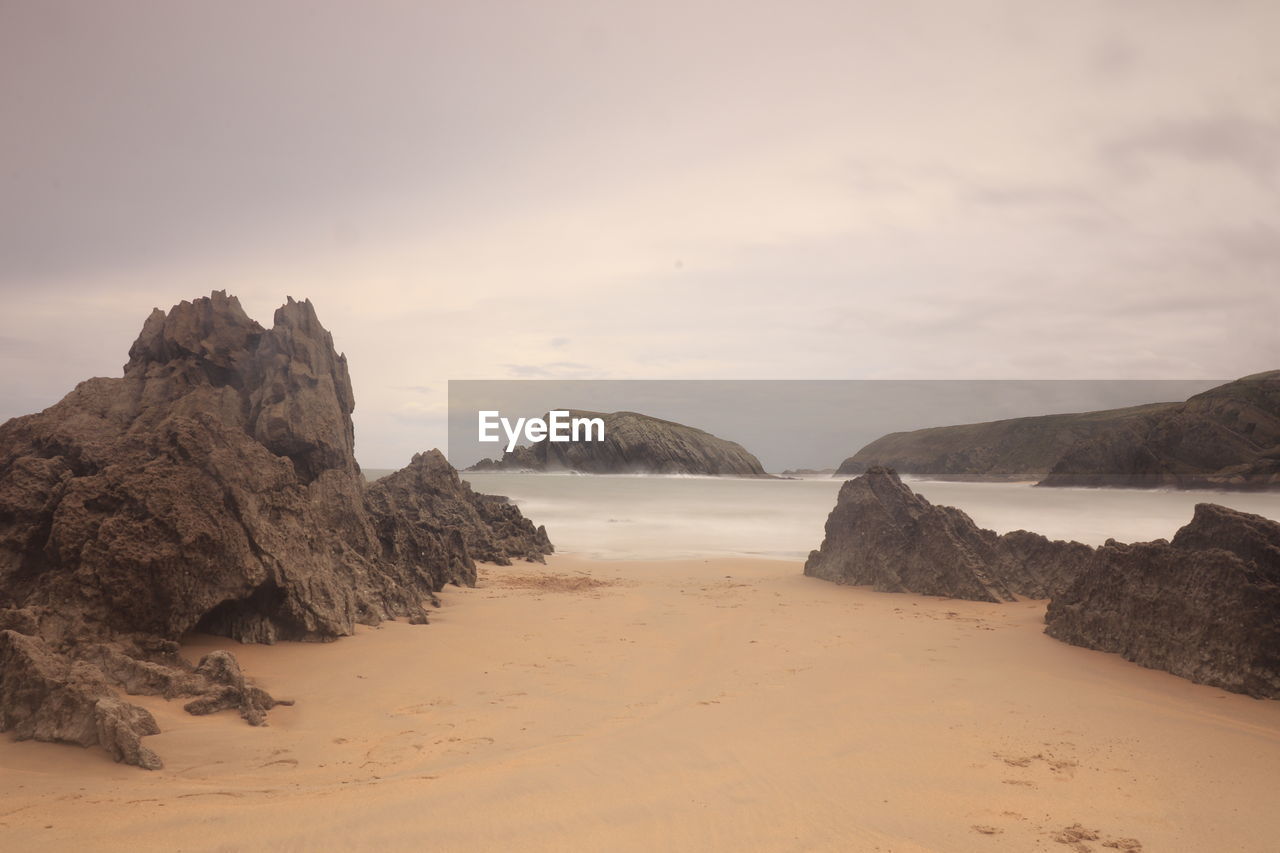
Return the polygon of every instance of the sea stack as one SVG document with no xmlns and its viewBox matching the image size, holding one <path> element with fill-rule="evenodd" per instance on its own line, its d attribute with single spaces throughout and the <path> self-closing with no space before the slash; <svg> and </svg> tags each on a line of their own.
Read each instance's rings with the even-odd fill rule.
<svg viewBox="0 0 1280 853">
<path fill-rule="evenodd" d="M 195 629 L 249 642 L 333 639 L 393 617 L 425 622 L 423 607 L 445 583 L 473 584 L 476 560 L 536 559 L 552 550 L 546 535 L 505 502 L 474 494 L 438 454 L 425 454 L 387 483 L 366 487 L 354 456 L 354 396 L 346 364 L 309 301 L 287 300 L 268 330 L 249 318 L 234 297 L 219 292 L 151 314 L 132 348 L 122 377 L 87 379 L 52 408 L 0 424 L 0 729 L 24 737 L 104 746 L 119 760 L 154 768 L 160 759 L 136 741 L 156 728 L 150 713 L 115 698 L 110 686 L 136 693 L 196 697 L 187 706 L 194 713 L 236 706 L 250 723 L 259 723 L 275 701 L 246 682 L 231 658 L 191 664 L 178 657 L 178 640 Z"/>
<path fill-rule="evenodd" d="M 880 591 L 917 593 L 991 602 L 1012 601 L 1017 596 L 1045 599 L 1063 589 L 1093 551 L 1082 543 L 1054 541 L 1024 530 L 1000 535 L 979 527 L 962 510 L 946 506 L 936 506 L 904 485 L 894 470 L 878 466 L 843 484 L 825 526 L 825 537 L 819 549 L 812 552 L 804 566 L 804 574 L 844 584 L 869 585 Z"/>
</svg>

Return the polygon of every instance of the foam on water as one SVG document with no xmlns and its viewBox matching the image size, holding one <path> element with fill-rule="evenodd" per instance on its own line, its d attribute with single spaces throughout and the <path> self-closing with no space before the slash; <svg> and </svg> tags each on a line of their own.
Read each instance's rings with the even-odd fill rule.
<svg viewBox="0 0 1280 853">
<path fill-rule="evenodd" d="M 803 560 L 822 541 L 824 525 L 842 481 L 834 479 L 762 480 L 699 477 L 564 476 L 488 472 L 463 475 L 480 492 L 508 495 L 535 523 L 544 524 L 558 551 L 605 559 L 659 559 L 720 556 L 752 556 Z M 1280 519 L 1280 493 L 1091 489 L 1044 489 L 1025 484 L 942 482 L 907 479 L 910 486 L 934 503 L 958 506 L 980 525 L 1001 532 L 1023 528 L 1054 538 L 1073 539 L 1096 546 L 1111 537 L 1125 542 L 1167 538 L 1190 519 L 1195 503 L 1212 502 Z"/>
</svg>

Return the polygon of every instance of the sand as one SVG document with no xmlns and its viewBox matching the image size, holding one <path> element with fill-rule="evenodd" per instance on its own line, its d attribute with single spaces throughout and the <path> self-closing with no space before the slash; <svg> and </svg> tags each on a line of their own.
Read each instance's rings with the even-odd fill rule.
<svg viewBox="0 0 1280 853">
<path fill-rule="evenodd" d="M 230 646 L 259 684 L 298 705 L 272 710 L 269 727 L 251 729 L 230 712 L 199 719 L 160 699 L 144 699 L 165 732 L 148 740 L 167 762 L 157 773 L 115 764 L 100 751 L 0 739 L 0 850 L 581 850 L 1110 851 L 1270 851 L 1280 836 L 1280 703 L 1230 694 L 1052 640 L 1041 633 L 1042 602 L 996 605 L 880 593 L 804 578 L 797 563 L 759 560 L 592 562 L 558 555 L 546 566 L 484 567 L 478 589 L 448 589 L 430 627 L 390 623 L 329 645 L 242 646 L 212 637 L 192 637 L 189 655 Z"/>
</svg>

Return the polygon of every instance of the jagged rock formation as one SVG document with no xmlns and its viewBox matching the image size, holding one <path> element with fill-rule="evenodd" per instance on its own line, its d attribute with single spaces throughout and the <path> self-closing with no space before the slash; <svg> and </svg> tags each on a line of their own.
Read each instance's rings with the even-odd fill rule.
<svg viewBox="0 0 1280 853">
<path fill-rule="evenodd" d="M 51 650 L 42 640 L 13 630 L 5 630 L 0 633 L 0 729 L 13 732 L 17 738 L 72 743 L 87 746 L 100 745 L 117 760 L 151 769 L 162 767 L 159 756 L 140 742 L 141 737 L 160 732 L 153 716 L 146 710 L 118 699 L 101 673 L 90 664 L 72 660 Z"/>
<path fill-rule="evenodd" d="M 512 557 L 540 562 L 553 548 L 543 527 L 537 527 L 504 497 L 475 493 L 437 449 L 425 453 L 415 454 L 409 466 L 372 483 L 366 491 L 369 505 L 378 520 L 377 529 L 389 553 L 422 554 L 424 563 L 450 559 L 449 554 L 432 555 L 439 542 L 453 540 L 453 555 L 509 566 Z M 453 567 L 455 582 L 473 585 L 475 581 L 475 563 L 457 561 Z M 404 518 L 417 523 L 406 525 Z"/>
<path fill-rule="evenodd" d="M 598 474 L 675 474 L 756 478 L 769 478 L 758 459 L 740 445 L 693 427 L 632 412 L 601 413 L 569 409 L 570 417 L 601 418 L 605 426 L 605 440 L 555 442 L 544 440 L 506 452 L 501 460 L 485 459 L 468 469 L 473 471 L 504 470 L 551 471 L 564 470 Z"/>
<path fill-rule="evenodd" d="M 892 469 L 876 467 L 844 484 L 826 523 L 825 537 L 819 549 L 811 553 L 803 568 L 806 575 L 845 584 L 869 585 L 880 591 L 909 592 L 993 602 L 1014 600 L 1015 595 L 1047 599 L 1065 587 L 1093 553 L 1089 546 L 1074 542 L 1051 541 L 1035 533 L 1017 531 L 1002 535 L 978 527 L 962 510 L 946 506 L 936 506 L 910 490 Z"/>
<path fill-rule="evenodd" d="M 184 706 L 184 710 L 195 715 L 205 715 L 224 710 L 237 710 L 244 719 L 252 725 L 262 725 L 265 721 L 266 712 L 276 705 L 293 703 L 275 699 L 259 688 L 247 682 L 235 657 L 226 651 L 215 651 L 203 657 L 195 669 L 194 675 L 207 681 L 212 687 Z"/>
<path fill-rule="evenodd" d="M 1068 587 L 1050 602 L 1046 615 L 1046 634 L 1076 645 L 1120 654 L 1128 660 L 1199 682 L 1257 697 L 1280 698 L 1280 524 L 1266 518 L 1211 504 L 1198 504 L 1191 522 L 1178 531 L 1172 540 L 1123 545 L 1112 541 L 1101 547 Z"/>
<path fill-rule="evenodd" d="M 232 661 L 204 662 L 195 668 L 178 658 L 176 640 L 193 629 L 246 641 L 330 640 L 391 617 L 425 621 L 422 604 L 445 584 L 474 582 L 474 559 L 541 558 L 552 546 L 514 507 L 472 492 L 438 455 L 422 455 L 391 484 L 367 488 L 354 458 L 353 395 L 346 364 L 308 302 L 287 301 L 268 330 L 246 316 L 235 298 L 219 293 L 152 313 L 132 348 L 122 379 L 88 379 L 50 409 L 0 424 L 0 629 L 10 629 L 4 669 L 0 671 L 0 727 L 23 737 L 101 744 L 122 760 L 153 767 L 158 759 L 129 740 L 155 726 L 147 714 L 111 698 L 106 683 L 137 693 L 198 697 L 189 706 L 196 714 L 231 706 L 256 723 L 275 700 L 243 681 Z"/>
<path fill-rule="evenodd" d="M 1021 596 L 1050 599 L 1045 618 L 1048 635 L 1073 644 L 1123 655 L 1126 659 L 1199 682 L 1259 697 L 1280 698 L 1280 522 L 1212 504 L 1197 504 L 1193 520 L 1168 540 L 1123 545 L 1111 540 L 1097 550 L 1076 542 L 1053 541 L 1023 530 L 1000 535 L 978 528 L 962 510 L 932 504 L 906 487 L 891 469 L 877 468 L 843 484 L 820 549 L 810 554 L 804 574 L 845 584 L 870 585 L 879 591 L 908 592 L 995 602 Z"/>
<path fill-rule="evenodd" d="M 1112 486 L 1136 488 L 1280 489 L 1280 370 L 1241 378 L 1192 397 L 1184 403 L 1130 419 L 1113 429 L 1072 447 L 1058 460 L 1040 486 Z"/>
<path fill-rule="evenodd" d="M 1109 432 L 1133 418 L 1161 412 L 1178 404 L 1158 403 L 1115 410 L 1018 418 L 982 423 L 938 427 L 888 434 L 868 444 L 843 461 L 835 473 L 837 477 L 855 476 L 875 466 L 891 467 L 902 473 L 971 480 L 1039 480 L 1045 476 L 1065 453 L 1080 442 Z"/>
</svg>

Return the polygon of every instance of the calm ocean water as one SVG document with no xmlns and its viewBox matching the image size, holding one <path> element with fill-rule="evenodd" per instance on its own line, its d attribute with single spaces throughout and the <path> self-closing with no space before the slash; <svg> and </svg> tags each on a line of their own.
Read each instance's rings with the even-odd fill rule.
<svg viewBox="0 0 1280 853">
<path fill-rule="evenodd" d="M 463 475 L 478 491 L 509 496 L 535 523 L 544 524 L 558 551 L 605 559 L 656 559 L 707 556 L 750 556 L 802 559 L 821 542 L 824 524 L 842 481 L 832 479 L 756 480 L 718 478 L 468 473 Z M 911 487 L 934 503 L 960 507 L 981 526 L 1003 532 L 1024 527 L 1052 538 L 1073 539 L 1097 546 L 1110 537 L 1127 542 L 1169 537 L 1190 519 L 1196 502 L 1213 502 L 1280 520 L 1280 493 L 1252 494 L 1226 492 L 1089 489 L 1043 489 L 1024 484 L 939 482 L 907 479 Z"/>
</svg>

